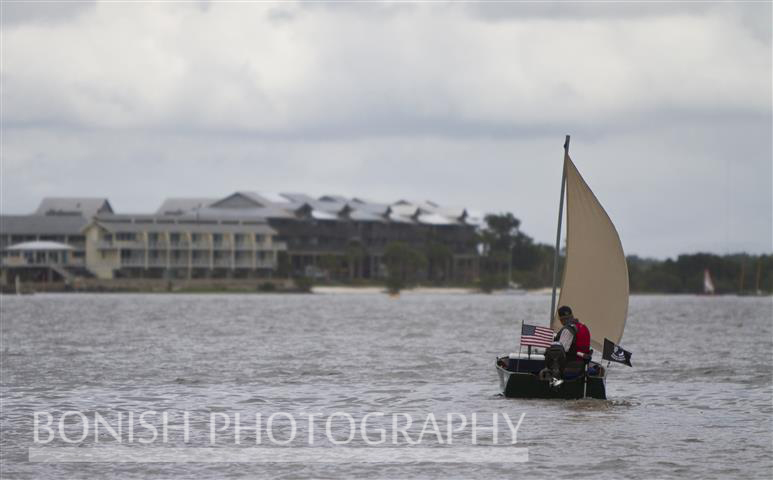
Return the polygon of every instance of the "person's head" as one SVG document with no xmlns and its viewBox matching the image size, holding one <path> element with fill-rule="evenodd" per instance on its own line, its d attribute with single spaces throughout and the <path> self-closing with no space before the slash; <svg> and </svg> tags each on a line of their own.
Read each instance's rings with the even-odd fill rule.
<svg viewBox="0 0 773 480">
<path fill-rule="evenodd" d="M 572 309 L 568 306 L 563 306 L 559 307 L 558 312 L 559 319 L 563 325 L 569 320 L 573 319 L 573 314 Z"/>
</svg>

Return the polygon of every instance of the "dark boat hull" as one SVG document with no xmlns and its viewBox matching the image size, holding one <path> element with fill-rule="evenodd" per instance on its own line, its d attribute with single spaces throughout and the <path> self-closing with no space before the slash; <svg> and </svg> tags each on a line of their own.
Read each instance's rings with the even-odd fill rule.
<svg viewBox="0 0 773 480">
<path fill-rule="evenodd" d="M 532 360 L 519 362 L 518 366 L 512 369 L 506 368 L 501 364 L 503 359 L 497 359 L 496 368 L 499 376 L 501 393 L 505 396 L 511 398 L 575 399 L 588 398 L 606 399 L 605 384 L 605 377 L 603 371 L 600 376 L 580 376 L 576 378 L 565 380 L 563 384 L 556 388 L 551 388 L 548 382 L 540 380 L 537 374 L 544 366 L 544 361 L 538 361 Z"/>
</svg>

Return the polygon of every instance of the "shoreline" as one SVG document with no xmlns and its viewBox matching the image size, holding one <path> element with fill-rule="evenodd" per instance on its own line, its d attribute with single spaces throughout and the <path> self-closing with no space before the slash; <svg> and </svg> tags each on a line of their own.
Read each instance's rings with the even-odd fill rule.
<svg viewBox="0 0 773 480">
<path fill-rule="evenodd" d="M 389 295 L 385 285 L 313 285 L 310 290 L 301 288 L 294 284 L 292 280 L 282 279 L 197 279 L 172 281 L 156 279 L 124 279 L 104 280 L 88 279 L 65 283 L 21 283 L 21 295 L 52 293 L 119 293 L 142 294 L 305 294 L 328 295 Z M 550 296 L 553 290 L 548 287 L 526 290 L 495 290 L 487 294 L 475 286 L 419 286 L 402 289 L 398 295 L 455 295 L 486 294 L 496 296 Z M 771 293 L 763 293 L 759 295 L 749 294 L 726 293 L 709 296 L 690 292 L 673 293 L 665 292 L 641 292 L 631 291 L 631 295 L 647 296 L 652 295 L 680 295 L 714 297 L 739 296 L 748 297 L 770 297 Z M 5 284 L 0 289 L 0 293 L 4 296 L 16 295 L 15 286 Z"/>
<path fill-rule="evenodd" d="M 388 294 L 385 286 L 314 286 L 311 293 L 316 294 L 328 295 L 345 294 Z M 460 294 L 481 293 L 478 289 L 474 288 L 456 287 L 418 287 L 414 288 L 407 288 L 400 291 L 399 295 L 408 294 Z"/>
<path fill-rule="evenodd" d="M 282 295 L 318 295 L 322 296 L 341 295 L 389 295 L 385 287 L 369 286 L 314 286 L 310 292 L 296 289 L 281 289 L 266 291 L 253 288 L 195 288 L 175 287 L 171 290 L 159 289 L 119 288 L 43 288 L 25 287 L 20 294 L 8 289 L 0 290 L 0 297 L 23 296 L 46 294 L 134 294 L 171 295 L 216 295 L 220 294 L 241 295 L 263 295 L 267 294 Z M 487 295 L 497 297 L 516 297 L 550 296 L 550 289 L 541 289 L 515 292 L 499 291 L 485 293 L 476 288 L 450 287 L 417 287 L 410 289 L 405 289 L 395 296 L 430 295 Z M 644 292 L 631 292 L 630 296 L 680 296 L 705 297 L 705 299 L 734 297 L 741 298 L 772 298 L 772 294 L 750 295 L 740 295 L 732 293 L 709 295 L 690 293 Z"/>
</svg>

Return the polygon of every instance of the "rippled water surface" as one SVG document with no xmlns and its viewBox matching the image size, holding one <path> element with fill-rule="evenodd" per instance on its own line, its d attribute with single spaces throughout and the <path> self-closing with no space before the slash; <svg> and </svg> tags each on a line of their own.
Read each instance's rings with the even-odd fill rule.
<svg viewBox="0 0 773 480">
<path fill-rule="evenodd" d="M 606 478 L 769 478 L 773 464 L 772 300 L 768 298 L 633 296 L 623 345 L 633 352 L 634 368 L 612 364 L 607 385 L 608 400 L 555 401 L 506 399 L 499 395 L 494 356 L 516 350 L 519 321 L 546 324 L 549 296 L 490 296 L 470 294 L 406 294 L 396 300 L 383 295 L 73 295 L 2 296 L 2 478 L 266 478 L 569 478 L 599 474 Z M 102 463 L 58 464 L 28 462 L 28 448 L 33 445 L 33 411 L 104 413 L 153 410 L 194 412 L 191 446 L 208 447 L 208 427 L 195 424 L 211 413 L 348 412 L 355 416 L 375 411 L 412 413 L 422 420 L 427 413 L 507 413 L 514 418 L 525 412 L 516 447 L 529 448 L 528 463 L 451 464 L 424 463 L 350 464 L 218 464 Z"/>
</svg>

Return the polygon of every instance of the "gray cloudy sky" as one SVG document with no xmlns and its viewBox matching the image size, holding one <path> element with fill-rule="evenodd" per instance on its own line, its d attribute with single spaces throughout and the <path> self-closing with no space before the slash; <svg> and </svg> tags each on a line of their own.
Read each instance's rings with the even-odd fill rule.
<svg viewBox="0 0 773 480">
<path fill-rule="evenodd" d="M 618 227 L 626 252 L 665 258 L 683 252 L 771 252 L 773 242 L 771 3 L 564 3 L 409 3 L 366 5 L 350 3 L 89 3 L 18 3 L 2 1 L 2 213 L 30 213 L 43 196 L 108 196 L 118 212 L 153 211 L 166 196 L 223 196 L 235 190 L 298 191 L 363 196 L 377 200 L 424 199 L 486 211 L 512 211 L 523 221 L 523 229 L 540 241 L 553 241 L 564 134 L 572 133 L 572 157 Z"/>
</svg>

